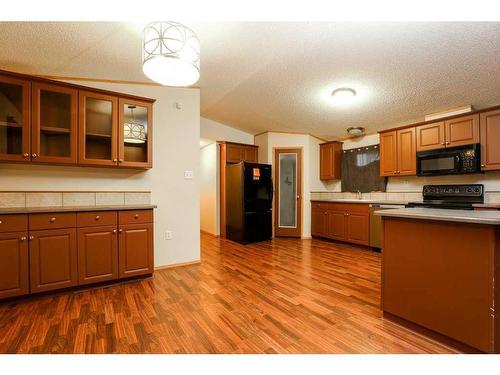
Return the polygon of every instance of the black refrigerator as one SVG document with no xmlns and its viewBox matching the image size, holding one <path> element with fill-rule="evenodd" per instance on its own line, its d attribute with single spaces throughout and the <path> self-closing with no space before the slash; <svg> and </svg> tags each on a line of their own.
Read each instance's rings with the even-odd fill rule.
<svg viewBox="0 0 500 375">
<path fill-rule="evenodd" d="M 243 244 L 260 241 L 268 240 L 272 238 L 272 206 L 273 190 L 271 165 L 245 162 L 241 162 L 237 164 L 228 164 L 226 167 L 226 238 Z"/>
</svg>

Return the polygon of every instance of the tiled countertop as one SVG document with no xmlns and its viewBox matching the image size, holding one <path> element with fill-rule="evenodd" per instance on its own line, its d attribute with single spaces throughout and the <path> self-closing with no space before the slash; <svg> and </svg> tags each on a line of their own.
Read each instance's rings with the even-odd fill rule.
<svg viewBox="0 0 500 375">
<path fill-rule="evenodd" d="M 459 222 L 477 224 L 487 224 L 500 225 L 500 211 L 488 210 L 479 211 L 469 210 L 439 209 L 430 208 L 402 208 L 398 209 L 381 210 L 374 213 L 383 217 L 389 217 L 406 218 L 424 220 L 435 220 L 442 221 Z"/>
<path fill-rule="evenodd" d="M 0 208 L 0 214 L 21 214 L 38 213 L 61 212 L 77 212 L 100 211 L 128 210 L 153 209 L 157 207 L 156 205 L 146 204 L 147 205 L 141 204 L 143 205 L 125 205 L 93 206 L 67 206 L 63 207 L 59 206 L 41 207 L 29 207 L 7 208 Z"/>
</svg>

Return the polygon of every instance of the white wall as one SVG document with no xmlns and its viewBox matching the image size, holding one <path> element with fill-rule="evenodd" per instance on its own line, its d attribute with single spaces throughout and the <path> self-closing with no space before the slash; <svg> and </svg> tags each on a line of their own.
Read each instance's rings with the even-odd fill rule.
<svg viewBox="0 0 500 375">
<path fill-rule="evenodd" d="M 81 191 L 112 190 L 124 191 L 147 190 L 152 191 L 152 203 L 159 205 L 155 212 L 155 266 L 200 260 L 199 224 L 199 154 L 200 123 L 199 110 L 199 90 L 139 85 L 82 82 L 83 85 L 90 86 L 143 96 L 156 98 L 153 114 L 154 129 L 153 162 L 153 169 L 147 171 L 121 170 L 106 168 L 74 167 L 0 164 L 0 191 L 30 191 L 34 190 Z M 194 170 L 193 180 L 184 180 L 184 170 Z M 173 240 L 164 240 L 165 230 L 173 230 Z M 183 102 L 181 111 L 175 108 L 174 102 Z"/>
<path fill-rule="evenodd" d="M 205 139 L 214 141 L 214 144 L 202 148 L 200 154 L 200 176 L 201 180 L 200 195 L 200 208 L 201 212 L 200 219 L 200 228 L 209 233 L 216 235 L 220 235 L 220 217 L 219 172 L 219 149 L 215 141 L 224 141 L 249 144 L 254 144 L 254 137 L 253 135 L 206 118 L 200 117 L 200 136 Z"/>
</svg>

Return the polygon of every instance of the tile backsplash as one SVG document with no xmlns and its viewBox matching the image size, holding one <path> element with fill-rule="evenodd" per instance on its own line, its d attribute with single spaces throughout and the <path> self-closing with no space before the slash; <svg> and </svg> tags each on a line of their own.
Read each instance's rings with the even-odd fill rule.
<svg viewBox="0 0 500 375">
<path fill-rule="evenodd" d="M 124 205 L 151 204 L 151 192 L 147 191 L 137 192 L 139 191 L 129 192 L 124 191 L 108 192 L 91 191 L 79 192 L 59 191 L 61 192 L 34 191 L 30 192 L 0 192 L 0 207 L 4 208 L 27 207 L 59 207 L 82 206 L 95 206 Z"/>
</svg>

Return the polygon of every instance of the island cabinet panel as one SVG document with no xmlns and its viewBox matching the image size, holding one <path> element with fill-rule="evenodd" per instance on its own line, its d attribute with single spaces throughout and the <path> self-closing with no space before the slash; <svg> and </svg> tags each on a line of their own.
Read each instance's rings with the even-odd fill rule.
<svg viewBox="0 0 500 375">
<path fill-rule="evenodd" d="M 320 180 L 333 180 L 341 178 L 341 167 L 342 147 L 342 143 L 338 142 L 327 142 L 329 143 L 320 144 Z"/>
<path fill-rule="evenodd" d="M 31 119 L 30 116 L 30 88 L 31 84 L 29 80 L 0 74 L 0 161 L 30 161 L 31 157 L 30 142 Z"/>
<path fill-rule="evenodd" d="M 494 330 L 497 325 L 498 314 L 495 309 L 494 295 L 499 293 L 494 284 L 494 274 L 498 272 L 498 259 L 500 248 L 496 241 L 500 240 L 499 233 L 494 225 L 474 224 L 426 220 L 417 220 L 383 217 L 382 308 L 384 312 L 404 319 L 485 352 L 499 351 L 498 338 L 494 338 Z"/>
<path fill-rule="evenodd" d="M 380 176 L 391 176 L 396 175 L 397 169 L 397 131 L 386 132 L 380 133 Z"/>
<path fill-rule="evenodd" d="M 145 223 L 143 224 L 138 224 L 120 225 L 119 234 L 119 277 L 123 278 L 153 273 L 153 223 Z"/>
<path fill-rule="evenodd" d="M 80 285 L 116 279 L 118 278 L 118 251 L 117 228 L 115 224 L 110 226 L 101 226 L 81 228 L 78 231 L 78 280 Z"/>
<path fill-rule="evenodd" d="M 28 249 L 28 231 L 18 232 L 0 233 L 0 299 L 25 295 L 29 293 Z"/>
<path fill-rule="evenodd" d="M 445 147 L 445 124 L 443 120 L 438 122 L 432 123 L 419 126 L 416 127 L 416 147 L 417 151 L 423 151 L 442 148 Z"/>
<path fill-rule="evenodd" d="M 480 138 L 479 115 L 476 114 L 452 119 L 445 121 L 446 143 L 446 147 L 450 147 L 480 143 Z"/>
<path fill-rule="evenodd" d="M 500 170 L 500 110 L 493 111 L 482 113 L 480 117 L 481 139 L 481 154 L 482 170 Z"/>
<path fill-rule="evenodd" d="M 77 255 L 77 241 L 75 228 L 68 228 L 64 229 L 60 229 L 37 231 L 31 231 L 29 247 L 30 251 L 30 289 L 31 293 L 36 293 L 75 286 L 78 282 Z"/>
</svg>

